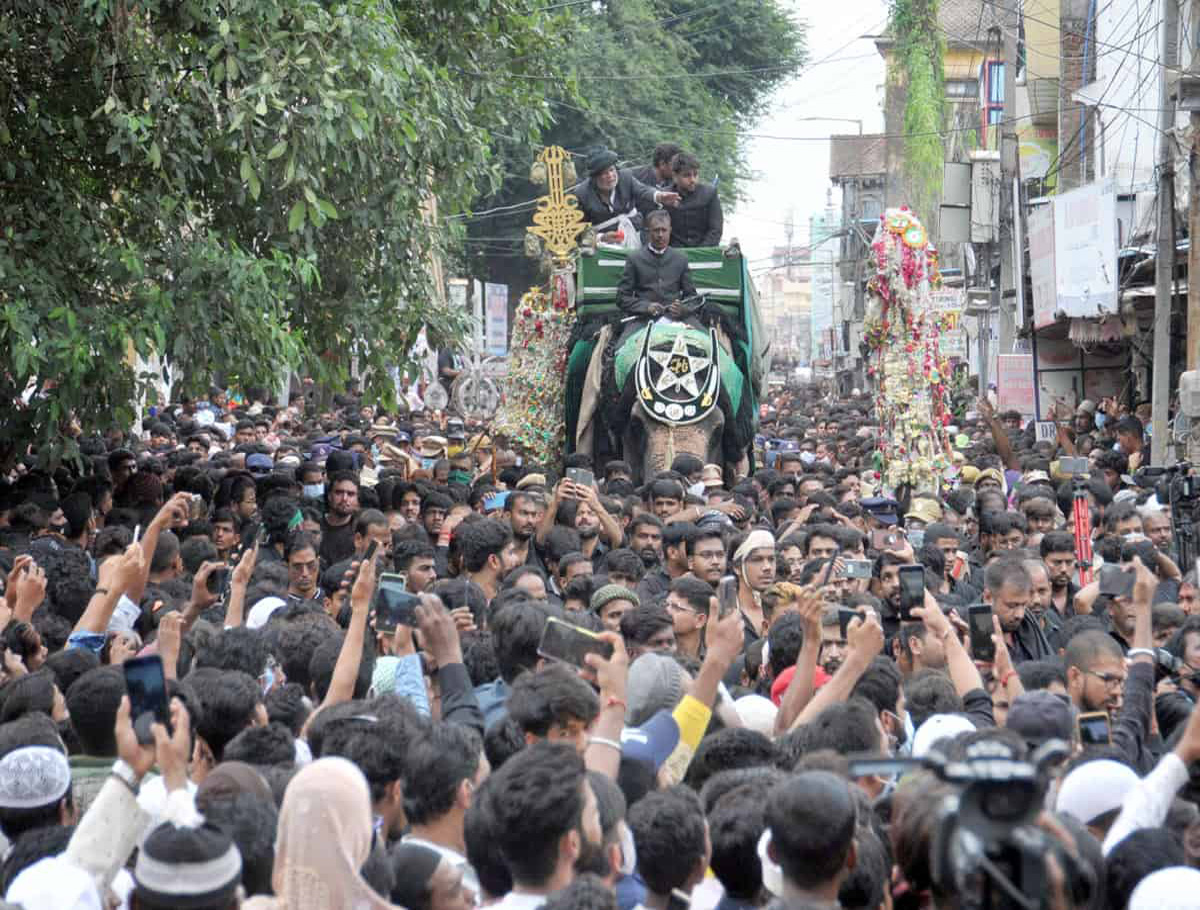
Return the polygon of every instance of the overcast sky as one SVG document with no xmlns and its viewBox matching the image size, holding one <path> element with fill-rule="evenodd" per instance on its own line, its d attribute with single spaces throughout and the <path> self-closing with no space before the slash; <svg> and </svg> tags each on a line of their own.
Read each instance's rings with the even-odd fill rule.
<svg viewBox="0 0 1200 910">
<path fill-rule="evenodd" d="M 736 237 L 751 260 L 769 256 L 774 245 L 785 243 L 784 226 L 790 208 L 795 209 L 795 244 L 807 241 L 809 216 L 824 210 L 828 187 L 829 134 L 858 132 L 858 124 L 846 122 L 806 121 L 798 118 L 827 117 L 863 119 L 863 132 L 882 132 L 881 95 L 885 69 L 873 42 L 859 36 L 880 33 L 886 22 L 886 3 L 881 0 L 840 0 L 836 2 L 792 4 L 798 16 L 808 22 L 809 67 L 776 94 L 772 110 L 752 129 L 755 137 L 749 141 L 747 159 L 755 172 L 755 179 L 747 185 L 747 200 L 726 220 L 725 241 Z M 786 141 L 767 137 L 809 137 L 804 141 Z M 841 202 L 835 190 L 835 207 Z"/>
</svg>

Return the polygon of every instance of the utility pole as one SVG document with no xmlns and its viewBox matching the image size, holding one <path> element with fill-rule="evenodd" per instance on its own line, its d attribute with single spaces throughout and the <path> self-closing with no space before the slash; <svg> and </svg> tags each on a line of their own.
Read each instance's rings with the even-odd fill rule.
<svg viewBox="0 0 1200 910">
<path fill-rule="evenodd" d="M 1189 243 L 1188 262 L 1188 310 L 1186 342 L 1186 370 L 1196 370 L 1200 365 L 1200 278 L 1192 282 L 1191 276 L 1200 276 L 1200 110 L 1192 109 L 1189 118 L 1191 139 L 1189 153 L 1189 238 L 1196 238 Z M 1193 2 L 1190 6 L 1190 34 L 1195 35 L 1200 27 L 1200 3 Z M 1194 77 L 1200 73 L 1200 55 L 1193 48 L 1188 64 L 1189 73 Z"/>
<path fill-rule="evenodd" d="M 1016 289 L 1016 269 L 1014 237 L 1017 219 L 1021 217 L 1020 198 L 1014 198 L 1014 187 L 1019 181 L 1019 168 L 1016 96 L 1017 42 L 1019 25 L 1012 13 L 1001 11 L 993 6 L 994 14 L 1005 19 L 997 24 L 1002 26 L 1004 61 L 1004 110 L 1000 130 L 1000 197 L 999 232 L 1000 276 L 998 326 L 999 337 L 998 354 L 1011 354 L 1014 348 L 1017 323 L 1023 320 L 1023 315 L 1014 312 L 1019 296 Z"/>
<path fill-rule="evenodd" d="M 1173 220 L 1174 194 L 1174 152 L 1173 148 L 1174 108 L 1174 95 L 1170 81 L 1171 68 L 1177 66 L 1178 57 L 1177 48 L 1178 0 L 1163 0 L 1160 78 L 1160 115 L 1157 241 L 1155 280 L 1155 294 L 1152 387 L 1152 433 L 1151 464 L 1164 466 L 1167 450 L 1171 369 L 1170 358 L 1170 328 L 1173 299 L 1173 267 L 1175 244 Z"/>
</svg>

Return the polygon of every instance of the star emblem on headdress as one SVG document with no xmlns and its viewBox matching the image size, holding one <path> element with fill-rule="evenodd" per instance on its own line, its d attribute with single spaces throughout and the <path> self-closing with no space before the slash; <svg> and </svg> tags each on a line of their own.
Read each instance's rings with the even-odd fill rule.
<svg viewBox="0 0 1200 910">
<path fill-rule="evenodd" d="M 673 346 L 669 351 L 653 350 L 649 352 L 650 358 L 660 366 L 660 374 L 655 384 L 655 391 L 660 394 L 664 394 L 680 387 L 692 397 L 698 396 L 700 391 L 697 382 L 697 373 L 709 365 L 709 358 L 702 356 L 695 356 L 690 353 L 685 334 L 681 333 L 675 336 Z"/>
</svg>

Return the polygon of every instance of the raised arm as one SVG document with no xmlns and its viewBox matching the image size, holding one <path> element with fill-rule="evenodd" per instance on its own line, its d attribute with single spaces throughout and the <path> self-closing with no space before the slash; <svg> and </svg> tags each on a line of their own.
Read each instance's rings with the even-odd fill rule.
<svg viewBox="0 0 1200 910">
<path fill-rule="evenodd" d="M 994 409 L 989 401 L 985 398 L 980 398 L 977 403 L 977 409 L 989 427 L 997 453 L 1008 470 L 1019 470 L 1019 463 L 1006 432 L 996 417 Z"/>
<path fill-rule="evenodd" d="M 873 660 L 882 650 L 884 642 L 884 634 L 877 615 L 872 611 L 867 611 L 865 618 L 851 620 L 847 629 L 848 648 L 846 659 L 831 679 L 818 691 L 792 723 L 789 730 L 814 720 L 825 708 L 846 700 L 861 676 L 865 673 Z"/>
<path fill-rule="evenodd" d="M 131 544 L 122 555 L 107 558 L 99 567 L 99 583 L 72 633 L 87 633 L 102 635 L 106 632 L 114 610 L 121 596 L 134 587 L 143 576 L 143 569 L 146 562 L 143 548 L 138 544 Z"/>
<path fill-rule="evenodd" d="M 804 621 L 802 646 L 795 665 L 795 671 L 781 702 L 776 716 L 775 731 L 777 735 L 787 731 L 796 717 L 800 714 L 811 700 L 815 690 L 814 677 L 821 646 L 821 621 L 825 606 L 815 585 L 804 587 L 804 592 L 798 602 L 800 615 Z"/>
<path fill-rule="evenodd" d="M 376 570 L 375 559 L 367 559 L 362 562 L 351 593 L 351 618 L 334 669 L 329 687 L 320 709 L 352 699 L 362 659 L 369 606 L 375 587 Z"/>
</svg>

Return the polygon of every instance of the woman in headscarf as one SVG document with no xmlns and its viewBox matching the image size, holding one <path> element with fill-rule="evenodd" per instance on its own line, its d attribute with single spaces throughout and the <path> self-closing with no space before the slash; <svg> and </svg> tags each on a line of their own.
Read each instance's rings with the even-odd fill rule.
<svg viewBox="0 0 1200 910">
<path fill-rule="evenodd" d="M 371 850 L 373 830 L 371 804 L 367 781 L 354 764 L 342 758 L 323 758 L 303 768 L 288 784 L 281 807 L 272 880 L 275 897 L 256 897 L 244 904 L 245 910 L 329 910 L 340 907 L 355 910 L 392 910 L 395 906 L 375 892 L 359 873 Z"/>
</svg>

